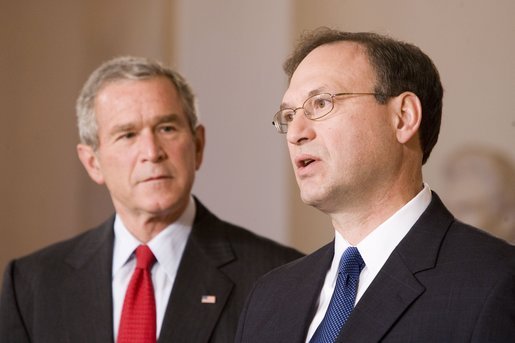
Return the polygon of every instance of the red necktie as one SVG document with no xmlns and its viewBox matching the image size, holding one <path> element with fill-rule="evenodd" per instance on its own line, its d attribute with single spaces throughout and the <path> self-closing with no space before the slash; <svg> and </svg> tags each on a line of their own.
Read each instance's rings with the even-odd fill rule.
<svg viewBox="0 0 515 343">
<path fill-rule="evenodd" d="M 151 269 L 156 260 L 151 250 L 145 245 L 140 245 L 136 250 L 137 265 L 132 276 L 125 296 L 120 323 L 117 343 L 145 343 L 156 342 L 156 312 L 154 292 L 152 284 L 151 273 Z"/>
</svg>

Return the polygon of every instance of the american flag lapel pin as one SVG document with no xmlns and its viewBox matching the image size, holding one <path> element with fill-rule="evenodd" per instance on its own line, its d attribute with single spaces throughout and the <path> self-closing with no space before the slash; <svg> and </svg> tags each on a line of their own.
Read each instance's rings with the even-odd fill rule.
<svg viewBox="0 0 515 343">
<path fill-rule="evenodd" d="M 216 296 L 214 295 L 202 295 L 201 298 L 201 303 L 204 304 L 215 304 L 216 302 Z"/>
</svg>

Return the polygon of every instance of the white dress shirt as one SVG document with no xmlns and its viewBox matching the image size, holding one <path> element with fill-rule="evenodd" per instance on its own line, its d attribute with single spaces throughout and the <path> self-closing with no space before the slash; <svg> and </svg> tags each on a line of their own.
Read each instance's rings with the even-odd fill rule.
<svg viewBox="0 0 515 343">
<path fill-rule="evenodd" d="M 156 259 L 151 271 L 156 303 L 156 333 L 158 338 L 170 295 L 182 255 L 191 230 L 196 210 L 194 201 L 191 197 L 187 208 L 178 220 L 167 227 L 150 241 L 147 244 L 153 253 Z M 113 313 L 113 330 L 115 342 L 117 338 L 122 309 L 126 292 L 132 275 L 136 265 L 135 250 L 141 243 L 127 230 L 120 217 L 116 215 L 114 226 L 115 237 L 114 242 L 112 273 Z"/>
<path fill-rule="evenodd" d="M 357 303 L 378 273 L 394 249 L 409 231 L 428 206 L 431 200 L 431 192 L 428 185 L 424 183 L 424 188 L 410 201 L 368 235 L 356 246 L 365 263 L 365 266 L 360 275 L 355 304 Z M 308 330 L 306 342 L 309 342 L 317 328 L 323 319 L 328 308 L 336 283 L 339 262 L 343 253 L 350 245 L 340 234 L 338 231 L 335 231 L 335 250 L 331 266 L 327 273 L 319 298 L 317 310 Z"/>
</svg>

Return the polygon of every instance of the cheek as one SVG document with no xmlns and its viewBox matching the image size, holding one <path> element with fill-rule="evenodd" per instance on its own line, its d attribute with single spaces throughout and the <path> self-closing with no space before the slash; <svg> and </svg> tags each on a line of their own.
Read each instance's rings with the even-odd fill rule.
<svg viewBox="0 0 515 343">
<path fill-rule="evenodd" d="M 201 156 L 197 151 L 194 144 L 188 143 L 183 144 L 174 146 L 171 150 L 169 158 L 173 161 L 177 168 L 185 169 L 187 173 L 188 172 L 195 172 L 200 165 L 201 160 Z"/>
<path fill-rule="evenodd" d="M 288 151 L 290 159 L 290 161 L 293 167 L 295 167 L 294 157 L 295 155 L 295 150 L 294 146 L 288 143 L 287 148 L 288 146 Z"/>
<path fill-rule="evenodd" d="M 135 175 L 135 170 L 134 165 L 130 164 L 128 160 L 119 159 L 113 157 L 108 161 L 110 162 L 103 166 L 103 174 L 105 182 L 108 188 L 113 187 L 124 185 L 125 187 L 133 183 L 133 179 Z"/>
<path fill-rule="evenodd" d="M 371 114 L 360 126 L 355 129 L 360 139 L 363 143 L 376 148 L 380 147 L 391 146 L 396 139 L 396 133 L 392 122 L 388 121 L 387 114 L 382 112 L 380 112 Z"/>
<path fill-rule="evenodd" d="M 329 153 L 331 158 L 338 162 L 336 167 L 341 169 L 350 168 L 361 168 L 375 160 L 383 158 L 390 142 L 385 140 L 384 133 L 384 128 L 380 131 L 378 126 L 374 124 L 365 126 L 363 122 L 354 122 L 348 122 L 344 129 L 331 129 L 332 133 L 325 138 L 324 145 Z"/>
<path fill-rule="evenodd" d="M 360 127 L 347 122 L 345 126 L 341 125 L 335 125 L 325 131 L 325 134 L 320 138 L 323 142 L 325 148 L 333 158 L 342 159 L 346 159 L 356 154 L 361 150 L 368 140 L 368 132 Z"/>
</svg>

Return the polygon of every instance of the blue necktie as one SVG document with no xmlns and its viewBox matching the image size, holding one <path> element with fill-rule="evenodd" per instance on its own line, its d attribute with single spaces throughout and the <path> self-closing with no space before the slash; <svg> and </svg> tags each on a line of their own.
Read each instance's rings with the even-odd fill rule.
<svg viewBox="0 0 515 343">
<path fill-rule="evenodd" d="M 328 309 L 322 321 L 315 332 L 309 343 L 330 343 L 334 342 L 353 309 L 357 291 L 360 273 L 365 264 L 357 248 L 355 247 L 348 247 L 345 251 L 342 256 L 339 264 L 337 281 Z"/>
</svg>

